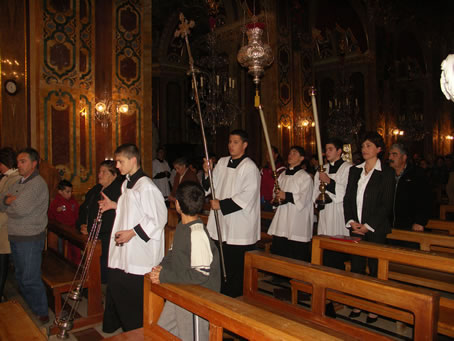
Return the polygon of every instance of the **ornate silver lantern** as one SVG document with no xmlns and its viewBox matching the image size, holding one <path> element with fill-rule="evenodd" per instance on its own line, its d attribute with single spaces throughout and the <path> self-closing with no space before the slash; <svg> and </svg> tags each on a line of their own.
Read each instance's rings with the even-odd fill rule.
<svg viewBox="0 0 454 341">
<path fill-rule="evenodd" d="M 274 59 L 270 45 L 262 43 L 262 38 L 264 27 L 264 23 L 253 22 L 246 25 L 248 41 L 247 45 L 242 46 L 237 55 L 237 59 L 241 66 L 248 68 L 248 73 L 253 76 L 253 82 L 258 86 L 261 77 L 263 76 L 265 68 L 271 65 Z"/>
</svg>

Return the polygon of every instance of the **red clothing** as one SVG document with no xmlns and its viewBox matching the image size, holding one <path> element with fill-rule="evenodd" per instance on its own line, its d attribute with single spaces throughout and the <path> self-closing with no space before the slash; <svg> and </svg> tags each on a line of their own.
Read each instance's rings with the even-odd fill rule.
<svg viewBox="0 0 454 341">
<path fill-rule="evenodd" d="M 270 202 L 273 198 L 273 192 L 275 181 L 274 177 L 273 176 L 273 172 L 267 163 L 267 165 L 261 169 L 261 187 L 260 191 L 262 200 L 264 200 Z M 285 167 L 279 162 L 275 164 L 276 168 L 277 177 L 279 177 L 280 173 L 285 170 Z"/>
<path fill-rule="evenodd" d="M 57 193 L 54 199 L 51 203 L 49 207 L 48 214 L 49 220 L 54 220 L 62 224 L 70 226 L 75 228 L 75 225 L 78 218 L 79 210 L 79 205 L 76 200 L 72 197 L 68 200 L 64 198 L 58 193 Z M 79 264 L 81 260 L 81 250 L 76 246 L 69 243 L 67 245 L 68 259 L 75 264 Z M 64 207 L 64 209 L 59 212 L 57 210 L 58 207 Z"/>
<path fill-rule="evenodd" d="M 72 197 L 68 200 L 64 199 L 58 192 L 54 199 L 50 204 L 48 212 L 48 216 L 50 220 L 54 220 L 62 224 L 70 226 L 75 227 L 76 220 L 78 219 L 79 209 L 79 205 L 76 200 Z M 64 205 L 65 209 L 58 212 L 57 209 L 59 207 L 63 207 Z"/>
<path fill-rule="evenodd" d="M 180 181 L 180 174 L 176 172 L 176 176 L 175 176 L 171 194 L 171 196 L 175 197 L 176 196 L 176 192 L 179 185 L 181 183 L 188 181 L 199 182 L 199 181 L 196 174 L 191 170 L 188 167 L 187 169 Z"/>
</svg>

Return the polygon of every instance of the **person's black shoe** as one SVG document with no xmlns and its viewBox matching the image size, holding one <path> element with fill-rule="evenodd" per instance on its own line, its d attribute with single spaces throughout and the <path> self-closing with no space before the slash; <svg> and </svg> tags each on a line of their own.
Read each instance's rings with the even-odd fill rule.
<svg viewBox="0 0 454 341">
<path fill-rule="evenodd" d="M 368 315 L 366 321 L 366 323 L 370 324 L 374 323 L 378 320 L 378 316 L 372 317 Z"/>
<path fill-rule="evenodd" d="M 334 306 L 332 302 L 326 304 L 325 311 L 325 316 L 331 317 L 332 318 L 336 318 L 336 312 Z"/>
<path fill-rule="evenodd" d="M 352 310 L 349 315 L 349 318 L 356 318 L 360 316 L 361 315 L 361 311 L 356 311 Z"/>
</svg>

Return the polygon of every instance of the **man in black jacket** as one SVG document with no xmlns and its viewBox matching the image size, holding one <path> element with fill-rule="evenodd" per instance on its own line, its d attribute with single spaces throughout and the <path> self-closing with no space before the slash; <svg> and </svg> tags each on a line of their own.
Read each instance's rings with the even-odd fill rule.
<svg viewBox="0 0 454 341">
<path fill-rule="evenodd" d="M 395 170 L 396 182 L 393 216 L 393 228 L 398 229 L 418 231 L 424 231 L 424 227 L 427 223 L 429 218 L 431 205 L 430 200 L 430 191 L 429 182 L 422 169 L 407 162 L 408 153 L 404 145 L 400 143 L 396 143 L 391 147 L 389 155 L 390 166 Z M 412 247 L 407 243 L 399 243 L 399 245 Z"/>
</svg>

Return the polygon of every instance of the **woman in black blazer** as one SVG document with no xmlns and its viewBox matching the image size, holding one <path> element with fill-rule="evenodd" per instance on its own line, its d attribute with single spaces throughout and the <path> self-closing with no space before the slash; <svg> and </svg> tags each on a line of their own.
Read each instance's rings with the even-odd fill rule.
<svg viewBox="0 0 454 341">
<path fill-rule="evenodd" d="M 386 234 L 391 232 L 393 203 L 395 186 L 395 178 L 393 169 L 381 162 L 380 158 L 384 153 L 385 144 L 382 137 L 376 132 L 368 132 L 363 140 L 362 147 L 362 155 L 365 162 L 359 165 L 350 168 L 348 182 L 344 199 L 344 213 L 346 225 L 350 230 L 351 236 L 356 236 L 364 240 L 377 243 L 386 244 Z M 366 265 L 367 261 L 369 265 L 370 275 L 376 277 L 378 268 L 378 263 L 377 259 L 369 259 L 359 256 L 351 256 L 351 271 L 357 273 L 365 274 Z M 359 316 L 360 312 L 353 310 L 350 317 L 355 317 Z M 369 315 L 368 322 L 375 322 L 376 318 Z"/>
</svg>

